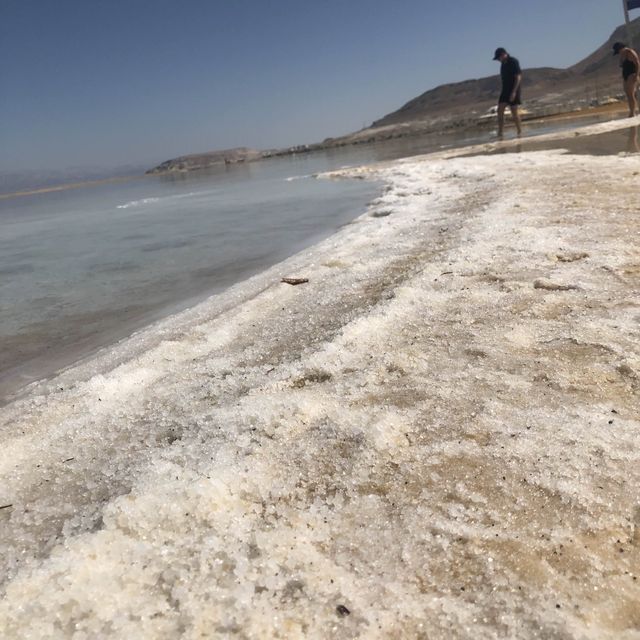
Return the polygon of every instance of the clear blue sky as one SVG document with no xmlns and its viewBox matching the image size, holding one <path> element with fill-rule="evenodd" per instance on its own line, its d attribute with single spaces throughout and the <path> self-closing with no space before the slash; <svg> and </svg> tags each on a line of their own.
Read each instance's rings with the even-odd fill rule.
<svg viewBox="0 0 640 640">
<path fill-rule="evenodd" d="M 505 46 L 526 66 L 570 66 L 599 46 L 623 20 L 621 0 L 231 0 L 0 0 L 0 170 L 62 168 L 69 166 L 113 166 L 132 163 L 152 163 L 182 154 L 244 145 L 259 148 L 311 142 L 359 129 L 428 89 L 443 83 L 498 73 L 497 65 L 491 59 L 494 47 Z"/>
</svg>

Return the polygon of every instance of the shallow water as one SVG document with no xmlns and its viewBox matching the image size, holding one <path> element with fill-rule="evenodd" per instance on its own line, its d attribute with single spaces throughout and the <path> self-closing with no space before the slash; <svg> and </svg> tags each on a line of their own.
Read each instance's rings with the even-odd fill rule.
<svg viewBox="0 0 640 640">
<path fill-rule="evenodd" d="M 298 251 L 356 216 L 375 191 L 375 185 L 353 182 L 333 183 L 315 180 L 286 180 L 286 174 L 299 168 L 297 163 L 282 162 L 238 167 L 184 180 L 153 179 L 12 200 L 0 203 L 0 218 L 3 230 L 0 246 L 0 336 L 3 354 L 0 377 L 5 392 L 65 364 L 101 344 L 120 337 L 139 325 L 188 305 Z"/>
<path fill-rule="evenodd" d="M 579 135 L 560 141 L 556 140 L 548 141 L 537 141 L 533 139 L 523 139 L 522 144 L 515 147 L 506 147 L 489 153 L 516 153 L 528 151 L 543 151 L 561 147 L 573 154 L 598 156 L 615 155 L 623 153 L 635 154 L 640 152 L 640 127 L 636 126 L 625 129 L 594 135 L 585 136 Z"/>
</svg>

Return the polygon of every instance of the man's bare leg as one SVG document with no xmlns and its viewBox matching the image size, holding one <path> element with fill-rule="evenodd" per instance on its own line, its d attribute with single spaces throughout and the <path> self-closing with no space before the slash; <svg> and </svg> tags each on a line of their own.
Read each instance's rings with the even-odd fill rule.
<svg viewBox="0 0 640 640">
<path fill-rule="evenodd" d="M 519 114 L 518 105 L 510 105 L 511 112 L 517 131 L 518 136 L 520 136 L 522 132 L 520 115 Z"/>
<path fill-rule="evenodd" d="M 499 103 L 498 106 L 497 116 L 498 118 L 498 137 L 501 138 L 503 137 L 504 121 L 504 114 L 506 106 L 506 103 Z"/>
<path fill-rule="evenodd" d="M 638 105 L 636 97 L 637 84 L 639 75 L 635 74 L 630 76 L 625 80 L 624 84 L 624 88 L 627 98 L 629 106 L 629 117 L 634 117 L 638 108 Z"/>
</svg>

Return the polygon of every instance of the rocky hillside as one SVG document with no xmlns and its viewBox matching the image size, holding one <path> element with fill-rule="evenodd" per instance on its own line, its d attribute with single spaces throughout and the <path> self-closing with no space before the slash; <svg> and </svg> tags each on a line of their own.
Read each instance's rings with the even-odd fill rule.
<svg viewBox="0 0 640 640">
<path fill-rule="evenodd" d="M 166 161 L 146 172 L 148 174 L 153 174 L 176 173 L 204 169 L 217 165 L 226 164 L 234 164 L 259 159 L 263 156 L 260 151 L 243 147 L 183 156 Z"/>
<path fill-rule="evenodd" d="M 576 106 L 580 103 L 591 103 L 621 92 L 621 84 L 616 62 L 612 57 L 611 48 L 614 41 L 627 41 L 626 27 L 620 25 L 602 46 L 578 63 L 566 69 L 546 68 L 524 69 L 523 89 L 527 107 L 531 109 L 550 107 L 561 102 L 569 106 Z M 399 123 L 468 113 L 472 111 L 481 112 L 494 104 L 499 93 L 499 79 L 496 68 L 496 75 L 436 87 L 409 101 L 399 109 L 374 122 L 371 127 L 382 127 Z M 640 17 L 631 22 L 634 43 L 640 42 Z"/>
</svg>

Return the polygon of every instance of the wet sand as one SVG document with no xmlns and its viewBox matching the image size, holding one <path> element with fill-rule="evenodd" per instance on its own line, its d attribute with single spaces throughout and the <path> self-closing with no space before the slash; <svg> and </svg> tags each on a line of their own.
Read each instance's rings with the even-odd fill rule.
<svg viewBox="0 0 640 640">
<path fill-rule="evenodd" d="M 584 154 L 597 156 L 604 155 L 615 155 L 627 153 L 633 154 L 640 153 L 640 126 L 636 125 L 626 129 L 593 135 L 574 135 L 560 142 L 556 140 L 538 141 L 534 138 L 530 139 L 523 137 L 520 144 L 502 149 L 493 150 L 487 153 L 506 153 L 548 150 L 562 148 L 573 154 Z"/>
<path fill-rule="evenodd" d="M 638 283 L 640 275 L 637 156 L 574 155 L 555 150 L 464 157 L 457 151 L 332 173 L 329 179 L 383 179 L 387 188 L 364 215 L 327 240 L 186 313 L 163 321 L 94 361 L 33 389 L 29 397 L 2 409 L 0 466 L 1 634 L 3 638 L 197 638 L 202 636 L 260 638 L 528 638 L 636 640 L 640 635 L 640 456 L 638 452 L 640 355 Z M 308 277 L 309 283 L 295 287 L 280 283 L 281 276 Z M 581 131 L 584 136 L 622 126 L 614 123 Z"/>
</svg>

